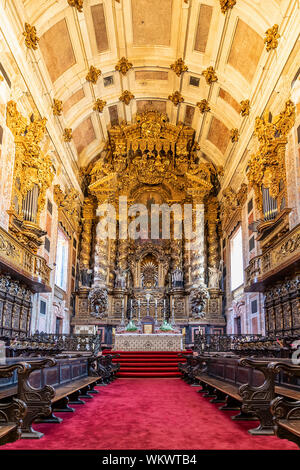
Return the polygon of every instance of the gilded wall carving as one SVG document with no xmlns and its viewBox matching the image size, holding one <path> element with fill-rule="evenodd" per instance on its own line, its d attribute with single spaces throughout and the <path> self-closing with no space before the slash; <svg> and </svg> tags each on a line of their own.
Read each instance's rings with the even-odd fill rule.
<svg viewBox="0 0 300 470">
<path fill-rule="evenodd" d="M 247 176 L 250 187 L 254 188 L 257 206 L 260 211 L 262 211 L 262 185 L 270 190 L 270 196 L 276 199 L 280 191 L 280 183 L 286 188 L 285 150 L 287 142 L 287 136 L 295 122 L 295 106 L 291 100 L 286 102 L 284 110 L 269 123 L 267 114 L 262 118 L 257 117 L 255 124 L 255 134 L 259 142 L 259 148 L 256 154 L 252 155 L 249 160 Z M 286 190 L 282 196 L 286 198 Z M 280 200 L 278 205 L 280 206 Z"/>
</svg>

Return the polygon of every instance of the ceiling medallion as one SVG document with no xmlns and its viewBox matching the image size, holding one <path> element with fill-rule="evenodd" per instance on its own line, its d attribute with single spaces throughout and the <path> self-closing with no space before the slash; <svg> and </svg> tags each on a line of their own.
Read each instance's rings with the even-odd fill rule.
<svg viewBox="0 0 300 470">
<path fill-rule="evenodd" d="M 239 138 L 239 131 L 236 127 L 235 129 L 232 129 L 230 133 L 231 140 L 233 143 L 238 142 Z"/>
<path fill-rule="evenodd" d="M 61 100 L 55 99 L 54 98 L 52 107 L 53 111 L 53 115 L 56 116 L 61 116 L 62 114 L 63 106 L 62 108 L 63 102 Z"/>
<path fill-rule="evenodd" d="M 98 79 L 101 74 L 101 70 L 100 70 L 93 66 L 91 66 L 89 70 L 89 72 L 86 77 L 86 80 L 94 84 L 96 84 Z"/>
<path fill-rule="evenodd" d="M 127 58 L 123 57 L 118 61 L 118 62 L 116 66 L 115 65 L 115 70 L 120 72 L 121 73 L 125 76 L 129 70 L 133 67 L 133 64 L 129 62 Z"/>
<path fill-rule="evenodd" d="M 37 35 L 36 27 L 31 25 L 27 23 L 25 23 L 25 32 L 24 30 L 23 35 L 25 38 L 25 44 L 27 48 L 37 50 L 38 46 L 39 39 L 37 36 Z"/>
<path fill-rule="evenodd" d="M 83 10 L 83 1 L 85 0 L 68 0 L 68 4 L 72 7 L 74 7 L 80 12 L 84 11 Z"/>
<path fill-rule="evenodd" d="M 280 34 L 278 33 L 278 29 L 279 27 L 276 23 L 275 25 L 267 30 L 265 34 L 265 38 L 264 42 L 266 45 L 266 50 L 269 51 L 273 49 L 276 49 L 278 45 L 278 39 L 280 38 Z"/>
<path fill-rule="evenodd" d="M 214 69 L 212 66 L 211 66 L 206 69 L 207 70 L 202 71 L 202 75 L 205 77 L 207 84 L 212 84 L 212 83 L 217 81 L 218 79 L 218 78 Z"/>
<path fill-rule="evenodd" d="M 170 67 L 176 74 L 176 75 L 180 77 L 180 75 L 188 70 L 188 67 L 184 64 L 184 60 L 181 58 L 179 58 L 179 59 L 175 61 L 175 63 L 170 65 Z"/>
<path fill-rule="evenodd" d="M 244 100 L 240 102 L 241 108 L 240 114 L 244 117 L 249 115 L 250 114 L 250 110 L 251 106 L 250 105 L 250 101 L 248 100 Z"/>
<path fill-rule="evenodd" d="M 184 99 L 179 91 L 175 91 L 173 94 L 168 96 L 168 99 L 173 102 L 174 105 L 177 106 L 178 106 L 178 104 L 184 101 Z"/>
<path fill-rule="evenodd" d="M 197 106 L 202 114 L 206 113 L 204 112 L 209 112 L 211 109 L 209 105 L 207 100 L 205 99 L 204 99 L 199 102 L 197 102 L 196 106 Z"/>
<path fill-rule="evenodd" d="M 65 128 L 64 130 L 63 137 L 65 142 L 69 142 L 71 141 L 73 137 L 72 133 L 72 129 L 70 128 Z"/>
<path fill-rule="evenodd" d="M 99 111 L 97 112 L 102 113 L 104 108 L 107 103 L 107 102 L 100 99 L 97 99 L 94 105 L 93 110 L 95 111 Z"/>
<path fill-rule="evenodd" d="M 130 92 L 131 91 L 125 90 L 119 98 L 119 100 L 123 102 L 127 105 L 129 105 L 130 101 L 136 97 Z"/>
<path fill-rule="evenodd" d="M 236 6 L 236 0 L 220 0 L 221 11 L 224 15 L 229 9 L 232 9 L 235 4 Z"/>
</svg>

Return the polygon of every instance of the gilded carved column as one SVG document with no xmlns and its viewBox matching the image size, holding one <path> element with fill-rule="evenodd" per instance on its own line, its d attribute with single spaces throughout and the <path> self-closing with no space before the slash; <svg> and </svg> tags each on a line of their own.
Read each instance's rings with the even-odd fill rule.
<svg viewBox="0 0 300 470">
<path fill-rule="evenodd" d="M 109 240 L 107 236 L 106 238 L 100 233 L 102 226 L 101 221 L 98 221 L 96 229 L 96 235 L 95 254 L 94 279 L 94 283 L 93 287 L 106 287 L 109 282 Z M 110 203 L 110 197 L 106 195 L 97 195 L 98 203 L 98 207 L 103 204 Z"/>
<path fill-rule="evenodd" d="M 204 240 L 204 208 L 203 199 L 200 195 L 200 197 L 193 191 L 193 199 L 192 206 L 193 204 L 192 215 L 192 228 L 194 235 L 191 244 L 191 252 L 190 256 L 191 262 L 191 284 L 194 286 L 199 286 L 204 284 L 205 278 L 205 263 Z"/>
<path fill-rule="evenodd" d="M 208 284 L 210 288 L 211 287 L 217 288 L 216 281 L 216 270 L 219 270 L 219 246 L 217 230 L 218 224 L 218 214 L 219 204 L 216 198 L 210 200 L 207 209 L 207 216 L 208 238 L 208 268 L 209 280 Z"/>
<path fill-rule="evenodd" d="M 87 197 L 84 201 L 82 217 L 82 227 L 81 242 L 81 246 L 80 261 L 81 269 L 88 270 L 90 266 L 91 247 L 92 237 L 92 231 L 93 221 L 95 217 L 94 203 L 91 197 Z"/>
</svg>

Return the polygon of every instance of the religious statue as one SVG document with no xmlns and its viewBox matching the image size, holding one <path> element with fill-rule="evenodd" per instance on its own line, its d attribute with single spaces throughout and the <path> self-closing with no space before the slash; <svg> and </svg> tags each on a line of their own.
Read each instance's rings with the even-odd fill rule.
<svg viewBox="0 0 300 470">
<path fill-rule="evenodd" d="M 205 315 L 205 308 L 207 300 L 209 296 L 208 290 L 207 290 L 206 286 L 202 285 L 195 287 L 191 290 L 190 297 L 191 308 L 192 312 L 192 316 L 195 318 L 203 318 Z"/>
<path fill-rule="evenodd" d="M 223 267 L 223 262 L 221 259 L 219 266 L 219 267 L 213 266 L 215 267 L 210 267 L 208 268 L 209 272 L 209 282 L 208 287 L 214 289 L 219 289 L 219 284 L 222 277 Z"/>
<path fill-rule="evenodd" d="M 115 276 L 116 274 L 115 281 L 115 288 L 120 288 L 125 289 L 126 287 L 127 276 L 127 272 L 130 270 L 129 268 L 125 270 L 121 268 L 116 269 L 118 270 L 114 270 Z"/>
<path fill-rule="evenodd" d="M 177 267 L 172 273 L 171 275 L 172 279 L 172 287 L 182 287 L 183 285 L 183 275 L 182 270 L 181 270 Z"/>
<path fill-rule="evenodd" d="M 98 318 L 102 318 L 107 315 L 108 309 L 108 294 L 106 289 L 95 287 L 89 293 L 89 300 L 91 308 L 91 314 L 97 317 Z"/>
<path fill-rule="evenodd" d="M 93 271 L 89 269 L 82 269 L 80 272 L 80 279 L 82 286 L 89 287 L 90 287 L 92 283 Z"/>
</svg>

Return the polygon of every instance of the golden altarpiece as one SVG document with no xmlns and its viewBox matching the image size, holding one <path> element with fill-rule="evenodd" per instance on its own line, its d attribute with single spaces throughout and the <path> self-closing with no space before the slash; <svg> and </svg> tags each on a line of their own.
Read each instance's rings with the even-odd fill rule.
<svg viewBox="0 0 300 470">
<path fill-rule="evenodd" d="M 212 164 L 199 160 L 194 130 L 183 124 L 171 125 L 166 115 L 153 111 L 137 115 L 135 124 L 121 124 L 110 129 L 107 147 L 98 160 L 82 172 L 86 191 L 83 209 L 80 259 L 81 277 L 77 294 L 76 314 L 72 321 L 75 331 L 82 331 L 83 325 L 109 327 L 123 325 L 129 317 L 138 322 L 144 317 L 151 316 L 159 324 L 165 319 L 183 327 L 211 327 L 210 331 L 223 331 L 225 323 L 222 313 L 222 292 L 220 288 L 219 233 L 218 215 L 219 208 L 216 196 L 218 188 L 218 171 Z M 128 208 L 141 204 L 149 210 L 154 204 L 168 208 L 179 207 L 184 215 L 186 204 L 191 208 L 189 222 L 195 237 L 191 247 L 185 238 L 186 234 L 183 229 L 181 238 L 174 234 L 178 213 L 174 210 L 169 211 L 171 223 L 170 237 L 162 237 L 160 224 L 158 237 L 153 238 L 149 222 L 147 234 L 141 234 L 139 239 L 133 239 L 122 232 L 121 217 L 125 218 L 129 224 L 134 220 Z M 100 222 L 99 209 L 104 203 L 115 209 L 117 227 L 114 237 L 103 238 L 97 235 Z"/>
</svg>

